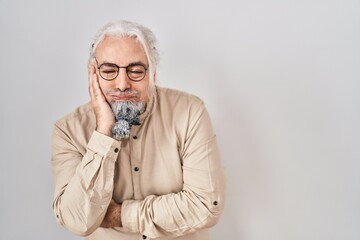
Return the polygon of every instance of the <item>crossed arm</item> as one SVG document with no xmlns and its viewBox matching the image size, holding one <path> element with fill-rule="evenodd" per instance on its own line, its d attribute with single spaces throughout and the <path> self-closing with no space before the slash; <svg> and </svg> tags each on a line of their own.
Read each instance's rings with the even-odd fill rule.
<svg viewBox="0 0 360 240">
<path fill-rule="evenodd" d="M 157 237 L 169 234 L 178 236 L 200 229 L 210 227 L 216 223 L 224 205 L 224 177 L 214 136 L 192 147 L 194 152 L 184 153 L 183 170 L 184 185 L 182 191 L 161 196 L 148 196 L 143 200 L 126 200 L 120 205 L 112 199 L 115 164 L 120 143 L 116 140 L 109 137 L 109 129 L 114 118 L 105 98 L 102 94 L 96 77 L 93 74 L 93 78 L 89 77 L 90 93 L 93 108 L 95 112 L 97 125 L 85 149 L 80 150 L 74 145 L 73 140 L 62 126 L 56 125 L 54 132 L 53 159 L 53 166 L 56 184 L 54 204 L 54 210 L 60 223 L 78 235 L 89 235 L 99 227 L 123 227 L 124 231 L 141 233 L 151 237 Z M 201 136 L 202 129 L 207 128 L 208 116 L 204 113 L 198 118 L 204 118 L 205 122 L 199 120 L 194 130 L 198 134 L 191 134 L 195 138 Z M 193 139 L 188 139 L 189 144 Z"/>
</svg>

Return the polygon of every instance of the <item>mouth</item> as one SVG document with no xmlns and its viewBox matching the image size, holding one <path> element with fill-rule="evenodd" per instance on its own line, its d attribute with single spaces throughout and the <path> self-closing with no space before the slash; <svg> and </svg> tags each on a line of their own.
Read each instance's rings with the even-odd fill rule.
<svg viewBox="0 0 360 240">
<path fill-rule="evenodd" d="M 138 101 L 138 97 L 133 95 L 111 95 L 112 100 L 115 101 Z"/>
</svg>

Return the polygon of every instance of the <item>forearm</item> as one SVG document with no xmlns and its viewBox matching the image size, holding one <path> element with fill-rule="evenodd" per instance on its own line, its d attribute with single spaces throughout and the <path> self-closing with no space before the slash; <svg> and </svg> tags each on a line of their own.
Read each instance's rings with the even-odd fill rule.
<svg viewBox="0 0 360 240">
<path fill-rule="evenodd" d="M 112 197 L 114 169 L 118 150 L 118 142 L 95 132 L 89 142 L 85 153 L 82 159 L 78 160 L 70 155 L 69 151 L 60 152 L 55 149 L 53 159 L 53 164 L 56 186 L 53 208 L 59 222 L 73 232 L 79 235 L 88 235 L 100 226 Z M 75 167 L 72 162 L 79 161 Z"/>
<path fill-rule="evenodd" d="M 117 203 L 112 199 L 108 207 L 104 218 L 100 226 L 104 228 L 121 227 L 122 227 L 121 214 L 121 209 L 122 205 Z"/>
<path fill-rule="evenodd" d="M 158 196 L 148 196 L 143 200 L 127 200 L 122 203 L 122 222 L 124 231 L 143 234 L 151 238 L 166 236 L 176 237 L 211 227 L 217 223 L 223 210 L 225 202 L 225 196 L 226 178 L 219 151 L 215 135 L 212 128 L 209 116 L 204 106 L 201 104 L 191 108 L 191 114 L 187 119 L 179 120 L 178 130 L 186 129 L 187 131 L 181 135 L 185 138 L 180 138 L 178 152 L 181 163 L 183 187 L 181 191 Z"/>
<path fill-rule="evenodd" d="M 196 149 L 192 155 L 192 159 L 188 158 L 184 160 L 183 171 L 183 188 L 180 192 L 157 196 L 153 195 L 147 197 L 143 200 L 127 200 L 122 203 L 122 220 L 124 230 L 130 232 L 140 233 L 150 238 L 154 238 L 167 235 L 174 236 L 181 236 L 199 230 L 211 227 L 217 223 L 224 207 L 225 197 L 225 189 L 226 181 L 224 171 L 220 159 L 215 139 L 215 137 Z"/>
</svg>

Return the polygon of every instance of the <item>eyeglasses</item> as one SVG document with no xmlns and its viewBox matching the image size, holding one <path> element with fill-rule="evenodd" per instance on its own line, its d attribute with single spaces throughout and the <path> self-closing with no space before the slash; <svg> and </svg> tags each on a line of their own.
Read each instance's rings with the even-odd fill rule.
<svg viewBox="0 0 360 240">
<path fill-rule="evenodd" d="M 133 81 L 141 81 L 146 76 L 146 72 L 148 68 L 144 65 L 140 63 L 136 63 L 130 64 L 127 66 L 119 66 L 115 64 L 111 63 L 104 63 L 99 66 L 97 59 L 95 57 L 95 60 L 97 64 L 97 68 L 99 69 L 99 73 L 101 77 L 105 80 L 109 81 L 113 80 L 118 76 L 120 69 L 121 68 L 125 68 L 128 78 Z"/>
</svg>

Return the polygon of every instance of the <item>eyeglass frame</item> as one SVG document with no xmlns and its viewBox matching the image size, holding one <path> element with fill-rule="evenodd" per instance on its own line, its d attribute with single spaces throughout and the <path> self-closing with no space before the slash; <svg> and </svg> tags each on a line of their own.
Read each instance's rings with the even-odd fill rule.
<svg viewBox="0 0 360 240">
<path fill-rule="evenodd" d="M 106 81 L 111 81 L 117 78 L 120 72 L 121 67 L 122 68 L 125 68 L 127 76 L 130 80 L 135 82 L 139 82 L 145 78 L 148 68 L 146 65 L 139 62 L 135 63 L 130 63 L 129 65 L 125 66 L 118 66 L 117 64 L 111 63 L 102 63 L 99 67 L 99 64 L 95 56 L 95 60 L 97 65 L 97 69 L 99 70 L 99 74 L 102 79 Z M 102 76 L 101 73 L 100 69 L 103 65 L 107 65 L 107 64 L 118 68 L 117 73 L 115 77 L 111 79 L 107 79 Z M 129 75 L 128 67 L 132 67 L 135 66 L 140 66 L 144 67 L 145 71 L 144 77 L 138 80 L 133 80 Z"/>
</svg>

